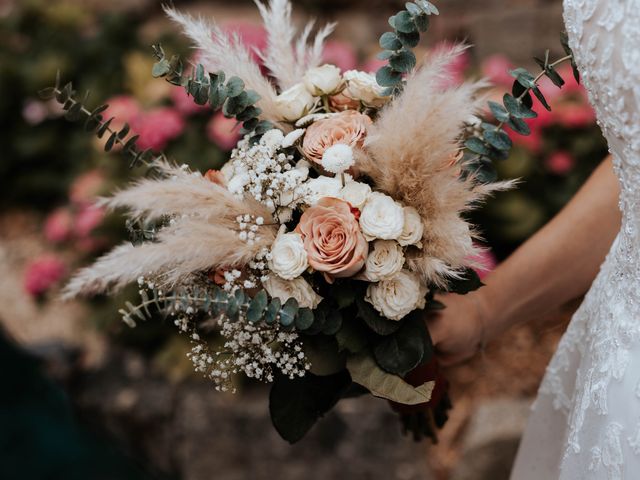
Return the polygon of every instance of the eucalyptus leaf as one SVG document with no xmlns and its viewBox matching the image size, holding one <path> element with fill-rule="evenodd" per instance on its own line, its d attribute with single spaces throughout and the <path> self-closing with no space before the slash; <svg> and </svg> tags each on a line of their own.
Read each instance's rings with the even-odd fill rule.
<svg viewBox="0 0 640 480">
<path fill-rule="evenodd" d="M 402 48 L 402 44 L 395 33 L 391 32 L 386 32 L 381 35 L 379 42 L 380 46 L 384 49 L 393 51 L 398 50 Z"/>
<path fill-rule="evenodd" d="M 535 118 L 538 116 L 536 112 L 527 107 L 520 101 L 508 93 L 503 96 L 504 105 L 507 111 L 513 116 L 517 118 Z"/>
<path fill-rule="evenodd" d="M 465 147 L 471 151 L 480 155 L 489 155 L 490 151 L 484 141 L 479 138 L 475 137 L 470 137 L 472 138 L 467 139 L 465 143 Z"/>
<path fill-rule="evenodd" d="M 534 88 L 532 90 L 534 94 L 538 99 L 540 102 L 544 107 L 546 109 L 551 112 L 551 108 L 546 99 L 539 88 Z"/>
<path fill-rule="evenodd" d="M 395 29 L 402 33 L 410 33 L 415 32 L 417 27 L 414 22 L 411 14 L 407 11 L 402 10 L 393 17 L 393 25 Z"/>
<path fill-rule="evenodd" d="M 299 308 L 297 300 L 291 296 L 285 303 L 281 309 L 279 313 L 280 317 L 280 324 L 285 327 L 293 325 L 296 316 Z"/>
<path fill-rule="evenodd" d="M 308 308 L 301 308 L 298 313 L 295 320 L 295 325 L 296 329 L 300 331 L 304 331 L 308 329 L 313 325 L 314 321 L 314 315 L 312 310 Z"/>
<path fill-rule="evenodd" d="M 379 85 L 385 87 L 395 86 L 397 84 L 403 79 L 400 73 L 395 71 L 388 65 L 382 67 L 377 71 L 376 76 L 376 80 Z"/>
<path fill-rule="evenodd" d="M 403 376 L 415 368 L 422 363 L 426 356 L 432 356 L 431 346 L 426 331 L 426 326 L 420 315 L 413 315 L 402 322 L 402 326 L 398 331 L 391 335 L 379 339 L 374 346 L 373 351 L 376 362 L 382 369 L 389 373 L 397 374 Z"/>
<path fill-rule="evenodd" d="M 228 81 L 226 85 L 227 96 L 231 98 L 236 97 L 244 91 L 245 87 L 244 81 L 240 78 L 236 76 L 232 76 Z"/>
<path fill-rule="evenodd" d="M 498 103 L 493 101 L 489 101 L 488 104 L 493 115 L 498 122 L 507 122 L 510 117 L 509 113 L 503 106 Z"/>
<path fill-rule="evenodd" d="M 248 309 L 246 315 L 248 321 L 253 323 L 257 323 L 263 319 L 263 315 L 268 305 L 268 296 L 266 290 L 262 290 L 256 294 L 251 301 Z"/>
<path fill-rule="evenodd" d="M 416 63 L 416 58 L 414 53 L 409 50 L 402 49 L 398 52 L 389 59 L 389 64 L 395 71 L 404 73 L 408 73 L 415 67 Z"/>
<path fill-rule="evenodd" d="M 531 131 L 530 127 L 528 125 L 524 120 L 515 117 L 508 120 L 507 125 L 518 134 L 526 136 L 530 135 Z"/>
<path fill-rule="evenodd" d="M 507 133 L 502 130 L 486 130 L 483 135 L 484 138 L 490 145 L 499 150 L 507 150 L 511 149 L 512 145 L 512 141 L 509 137 Z"/>
<path fill-rule="evenodd" d="M 419 43 L 420 39 L 420 34 L 416 31 L 417 32 L 405 33 L 401 32 L 397 32 L 397 36 L 400 41 L 404 47 L 408 48 L 412 48 L 416 47 Z"/>
</svg>

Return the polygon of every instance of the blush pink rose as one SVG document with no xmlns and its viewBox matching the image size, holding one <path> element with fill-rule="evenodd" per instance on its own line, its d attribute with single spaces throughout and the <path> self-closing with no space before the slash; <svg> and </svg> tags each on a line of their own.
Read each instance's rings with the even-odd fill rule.
<svg viewBox="0 0 640 480">
<path fill-rule="evenodd" d="M 163 150 L 169 142 L 179 136 L 183 131 L 185 127 L 185 122 L 183 118 L 177 110 L 167 107 L 159 107 L 143 113 L 131 127 L 140 137 L 137 142 L 138 147 L 143 150 L 147 148 L 158 151 Z"/>
<path fill-rule="evenodd" d="M 305 156 L 310 160 L 320 165 L 322 164 L 322 158 L 326 149 L 336 144 L 345 144 L 355 148 L 361 148 L 367 132 L 367 129 L 372 122 L 368 116 L 352 110 L 348 110 L 337 114 L 329 118 L 317 121 L 308 127 L 303 140 L 302 149 Z"/>
<path fill-rule="evenodd" d="M 54 243 L 62 243 L 70 238 L 73 222 L 73 218 L 71 212 L 66 208 L 59 208 L 52 212 L 45 221 L 44 228 L 44 235 L 47 241 Z"/>
<path fill-rule="evenodd" d="M 230 151 L 235 147 L 240 137 L 237 121 L 233 118 L 226 118 L 221 112 L 217 112 L 207 124 L 206 131 L 208 139 L 217 145 L 221 149 L 225 151 Z"/>
<path fill-rule="evenodd" d="M 48 291 L 51 287 L 62 279 L 66 272 L 66 268 L 63 262 L 57 257 L 50 255 L 45 255 L 31 262 L 27 267 L 25 272 L 23 285 L 26 292 L 35 297 L 41 296 Z"/>
<path fill-rule="evenodd" d="M 334 278 L 352 277 L 362 269 L 366 260 L 368 252 L 368 244 L 360 229 L 359 224 L 348 203 L 340 199 L 325 197 L 304 212 L 295 231 L 301 235 L 310 266 L 317 271 L 323 272 L 327 281 L 331 283 Z"/>
</svg>

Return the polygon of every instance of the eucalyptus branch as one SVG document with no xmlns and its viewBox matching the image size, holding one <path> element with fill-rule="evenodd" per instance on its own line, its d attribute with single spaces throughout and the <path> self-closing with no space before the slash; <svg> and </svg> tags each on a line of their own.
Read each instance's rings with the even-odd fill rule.
<svg viewBox="0 0 640 480">
<path fill-rule="evenodd" d="M 44 99 L 55 99 L 65 111 L 65 118 L 70 121 L 77 121 L 84 120 L 85 131 L 93 131 L 99 139 L 108 134 L 104 149 L 108 152 L 116 145 L 122 146 L 122 152 L 131 158 L 130 169 L 139 164 L 149 165 L 153 158 L 164 158 L 163 154 L 155 156 L 151 149 L 141 150 L 135 145 L 140 135 L 134 135 L 129 137 L 130 127 L 126 122 L 121 129 L 117 130 L 110 126 L 115 117 L 104 120 L 103 112 L 109 107 L 106 103 L 92 110 L 88 109 L 84 104 L 89 96 L 87 91 L 82 101 L 75 98 L 76 93 L 71 82 L 67 83 L 64 87 L 60 87 L 60 75 L 58 71 L 55 86 L 44 89 L 39 92 L 40 97 Z"/>
<path fill-rule="evenodd" d="M 539 116 L 533 109 L 533 93 L 546 110 L 552 110 L 539 87 L 539 81 L 545 76 L 549 78 L 553 84 L 559 88 L 564 87 L 565 81 L 557 71 L 556 67 L 564 62 L 571 61 L 575 78 L 579 82 L 579 75 L 572 52 L 566 40 L 566 36 L 562 36 L 562 44 L 566 55 L 554 61 L 550 61 L 550 52 L 546 50 L 544 59 L 535 58 L 536 63 L 543 69 L 536 75 L 523 68 L 518 68 L 509 72 L 515 79 L 511 93 L 506 93 L 503 98 L 503 105 L 490 101 L 488 107 L 498 123 L 494 124 L 485 122 L 481 124 L 481 133 L 468 139 L 465 143 L 465 147 L 476 156 L 466 161 L 468 172 L 472 173 L 481 181 L 495 181 L 496 175 L 492 162 L 496 160 L 502 160 L 507 158 L 512 147 L 512 140 L 503 128 L 508 127 L 516 133 L 526 136 L 530 134 L 531 130 L 525 120 Z"/>
</svg>

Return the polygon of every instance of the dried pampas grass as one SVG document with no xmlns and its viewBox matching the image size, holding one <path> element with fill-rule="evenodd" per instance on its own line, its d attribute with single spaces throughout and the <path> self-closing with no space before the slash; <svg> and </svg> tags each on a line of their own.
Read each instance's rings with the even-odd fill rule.
<svg viewBox="0 0 640 480">
<path fill-rule="evenodd" d="M 302 33 L 294 43 L 296 31 L 291 18 L 292 7 L 289 0 L 270 0 L 268 6 L 259 1 L 255 0 L 257 6 L 263 19 L 268 38 L 268 43 L 266 51 L 262 56 L 264 63 L 283 90 L 287 89 L 301 81 L 305 73 L 309 69 L 319 65 L 322 60 L 322 56 L 325 40 L 334 30 L 335 24 L 329 24 L 322 28 L 316 35 L 311 46 L 309 46 L 309 41 L 314 22 L 309 22 L 304 28 Z"/>
<path fill-rule="evenodd" d="M 139 245 L 122 244 L 101 258 L 93 265 L 80 271 L 66 287 L 64 295 L 68 298 L 83 294 L 89 295 L 119 290 L 142 275 L 156 277 L 168 289 L 195 273 L 221 267 L 237 267 L 245 265 L 254 258 L 259 250 L 272 244 L 277 232 L 275 226 L 268 225 L 271 214 L 260 204 L 252 200 L 237 200 L 224 188 L 210 182 L 201 176 L 164 163 L 157 166 L 169 177 L 153 180 L 145 179 L 101 202 L 111 208 L 127 208 L 134 218 L 158 218 L 169 215 L 173 221 L 158 232 L 156 242 Z M 261 216 L 268 221 L 259 228 L 257 241 L 251 245 L 239 238 L 236 217 L 245 214 Z"/>
<path fill-rule="evenodd" d="M 196 18 L 178 11 L 171 7 L 163 6 L 165 13 L 174 21 L 182 26 L 184 32 L 195 44 L 202 56 L 201 61 L 208 71 L 215 72 L 221 70 L 229 76 L 235 75 L 241 78 L 247 87 L 260 95 L 260 100 L 256 103 L 262 110 L 261 118 L 277 123 L 280 119 L 275 101 L 277 96 L 275 89 L 268 79 L 263 76 L 259 67 L 252 58 L 250 53 L 237 35 L 230 36 L 221 29 L 216 23 L 207 21 L 202 18 Z"/>
<path fill-rule="evenodd" d="M 455 277 L 478 251 L 470 238 L 476 235 L 462 215 L 491 193 L 510 187 L 510 183 L 479 185 L 471 178 L 460 180 L 458 173 L 460 166 L 454 159 L 460 150 L 459 140 L 461 129 L 470 116 L 479 112 L 486 99 L 480 91 L 488 85 L 484 82 L 473 82 L 454 87 L 443 87 L 447 79 L 447 65 L 465 50 L 465 46 L 457 46 L 435 54 L 428 58 L 427 63 L 408 78 L 403 93 L 382 110 L 369 132 L 366 144 L 367 155 L 358 158 L 358 168 L 375 182 L 378 188 L 398 200 L 417 209 L 424 219 L 425 229 L 422 252 L 409 259 L 411 267 L 422 275 L 427 282 L 442 286 L 448 277 Z"/>
</svg>

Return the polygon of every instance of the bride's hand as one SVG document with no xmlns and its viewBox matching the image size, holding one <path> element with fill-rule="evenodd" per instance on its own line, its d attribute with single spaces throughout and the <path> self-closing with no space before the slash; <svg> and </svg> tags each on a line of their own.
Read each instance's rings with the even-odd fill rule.
<svg viewBox="0 0 640 480">
<path fill-rule="evenodd" d="M 426 318 L 426 322 L 436 350 L 436 354 L 441 364 L 445 366 L 459 363 L 473 356 L 480 350 L 485 338 L 482 300 L 475 291 L 466 295 L 449 294 L 435 297 L 436 299 L 445 305 L 445 309 L 428 313 Z"/>
</svg>

